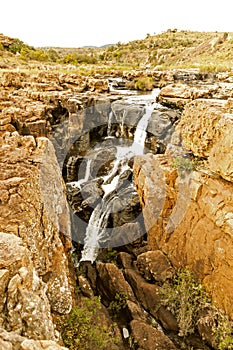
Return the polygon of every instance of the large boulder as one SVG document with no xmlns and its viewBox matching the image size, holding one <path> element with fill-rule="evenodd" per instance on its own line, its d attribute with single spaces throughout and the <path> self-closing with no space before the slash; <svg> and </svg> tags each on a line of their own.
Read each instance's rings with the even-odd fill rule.
<svg viewBox="0 0 233 350">
<path fill-rule="evenodd" d="M 6 329 L 15 331 L 27 337 L 35 339 L 50 339 L 55 340 L 55 328 L 53 324 L 49 301 L 46 292 L 46 284 L 39 277 L 33 265 L 32 255 L 21 239 L 13 234 L 0 232 L 0 266 L 1 270 L 0 285 L 1 292 L 0 303 L 1 316 L 0 325 Z"/>
<path fill-rule="evenodd" d="M 130 324 L 131 330 L 131 334 L 134 342 L 137 347 L 142 350 L 176 350 L 177 348 L 172 342 L 162 331 L 152 327 L 153 326 L 149 325 L 142 321 L 138 320 L 133 320 Z"/>
<path fill-rule="evenodd" d="M 152 251 L 148 251 L 139 255 L 137 258 L 137 262 L 136 263 L 138 268 L 140 272 L 144 277 L 145 279 L 149 280 L 153 280 L 159 282 L 163 282 L 167 279 L 172 277 L 174 272 L 174 270 L 166 256 L 159 250 L 156 250 Z"/>
</svg>

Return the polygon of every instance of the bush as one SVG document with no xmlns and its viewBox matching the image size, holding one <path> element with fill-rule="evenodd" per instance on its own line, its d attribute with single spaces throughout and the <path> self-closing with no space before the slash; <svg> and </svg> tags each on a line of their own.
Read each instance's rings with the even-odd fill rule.
<svg viewBox="0 0 233 350">
<path fill-rule="evenodd" d="M 195 158 L 178 156 L 178 157 L 175 158 L 172 163 L 172 166 L 177 169 L 179 175 L 182 176 L 183 176 L 185 172 L 190 172 L 196 170 L 200 162 L 199 160 Z"/>
<path fill-rule="evenodd" d="M 195 332 L 197 323 L 201 322 L 200 316 L 204 314 L 208 315 L 208 321 L 212 339 L 212 344 L 216 350 L 233 350 L 233 323 L 226 314 L 212 305 L 207 293 L 202 285 L 197 282 L 191 272 L 186 269 L 180 269 L 171 281 L 166 281 L 160 289 L 160 295 L 162 304 L 168 308 L 175 316 L 177 320 L 179 328 L 179 336 L 186 337 L 186 336 Z"/>
<path fill-rule="evenodd" d="M 120 293 L 116 293 L 116 294 L 113 301 L 111 302 L 109 307 L 113 314 L 119 315 L 119 313 L 127 307 L 127 298 L 128 300 L 127 294 L 123 292 L 118 292 Z"/>
<path fill-rule="evenodd" d="M 153 78 L 149 77 L 143 77 L 139 79 L 138 79 L 135 84 L 135 86 L 137 90 L 145 91 L 149 91 L 153 90 L 154 86 L 154 83 Z"/>
<path fill-rule="evenodd" d="M 34 48 L 25 44 L 25 43 L 18 39 L 14 39 L 12 43 L 9 47 L 8 50 L 11 52 L 15 54 L 17 53 L 21 53 L 22 49 L 26 49 L 32 51 L 34 50 Z"/>
<path fill-rule="evenodd" d="M 94 349 L 99 350 L 104 350 L 102 349 L 111 350 L 113 345 L 117 343 L 117 339 L 114 336 L 111 328 L 101 324 L 99 312 L 101 310 L 101 306 L 100 297 L 95 297 L 91 299 L 83 299 L 81 305 L 75 307 L 72 311 L 62 332 L 62 336 L 65 346 L 72 350 L 90 350 Z"/>
<path fill-rule="evenodd" d="M 214 310 L 215 312 L 212 311 L 214 321 L 214 325 L 212 329 L 217 347 L 220 350 L 232 350 L 233 348 L 233 322 L 231 321 L 230 321 L 229 317 L 219 310 L 215 309 Z"/>
<path fill-rule="evenodd" d="M 190 334 L 194 333 L 196 324 L 198 317 L 199 312 L 205 308 L 209 300 L 203 286 L 197 283 L 194 277 L 187 269 L 182 269 L 184 270 L 180 270 L 170 282 L 165 282 L 161 288 L 161 294 L 162 304 L 164 305 L 176 316 L 179 328 L 179 335 L 184 337 Z"/>
</svg>

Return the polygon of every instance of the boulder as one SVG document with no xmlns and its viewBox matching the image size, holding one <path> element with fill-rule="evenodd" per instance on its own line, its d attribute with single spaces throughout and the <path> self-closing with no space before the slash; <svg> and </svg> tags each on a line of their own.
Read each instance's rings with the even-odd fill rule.
<svg viewBox="0 0 233 350">
<path fill-rule="evenodd" d="M 1 349 L 6 350 L 60 350 L 67 350 L 67 348 L 60 345 L 56 342 L 51 340 L 37 340 L 29 339 L 25 337 L 20 335 L 17 333 L 12 331 L 8 332 L 2 328 L 0 328 L 0 343 Z"/>
<path fill-rule="evenodd" d="M 139 270 L 145 279 L 149 280 L 153 279 L 155 281 L 159 282 L 163 282 L 167 279 L 172 277 L 174 273 L 174 270 L 166 256 L 159 250 L 154 250 L 156 251 L 149 251 L 142 254 L 137 257 L 137 261 L 136 263 Z"/>
<path fill-rule="evenodd" d="M 50 339 L 55 340 L 55 329 L 53 324 L 49 301 L 46 292 L 46 285 L 39 277 L 33 265 L 33 261 L 31 253 L 24 244 L 22 239 L 13 234 L 0 232 L 0 266 L 1 270 L 0 287 L 2 292 L 0 300 L 1 318 L 1 326 L 9 330 L 13 330 L 27 337 L 35 339 Z"/>
<path fill-rule="evenodd" d="M 131 103 L 123 101 L 117 101 L 111 104 L 111 106 L 114 117 L 113 119 L 113 123 L 118 123 L 116 124 L 122 125 L 124 124 L 129 127 L 136 127 L 137 124 L 140 119 L 143 115 L 145 111 L 145 110 L 144 106 L 141 106 L 135 105 Z"/>
<path fill-rule="evenodd" d="M 98 275 L 97 282 L 97 287 L 100 294 L 104 300 L 108 302 L 113 301 L 117 293 L 122 293 L 126 295 L 126 298 L 132 301 L 135 301 L 135 297 L 131 287 L 125 279 L 123 274 L 121 270 L 115 265 L 111 263 L 96 263 L 96 267 Z"/>
<path fill-rule="evenodd" d="M 191 85 L 180 83 L 171 84 L 166 86 L 161 89 L 158 98 L 158 102 L 169 107 L 174 108 L 183 109 L 187 103 L 194 99 L 201 98 L 212 98 L 213 94 L 218 90 L 218 84 L 212 85 L 214 84 L 206 85 Z"/>
<path fill-rule="evenodd" d="M 136 270 L 130 269 L 126 269 L 125 271 L 125 275 L 126 279 L 132 288 L 134 292 L 138 302 L 142 305 L 142 307 L 148 311 L 152 316 L 156 318 L 158 309 L 159 309 L 160 305 L 159 290 L 157 286 L 153 284 L 147 283 Z"/>
<path fill-rule="evenodd" d="M 176 350 L 177 348 L 172 342 L 162 331 L 152 327 L 153 326 L 149 325 L 142 321 L 137 320 L 133 320 L 130 324 L 131 332 L 131 336 L 133 337 L 133 341 L 135 345 L 137 345 L 138 348 L 142 350 Z"/>
</svg>

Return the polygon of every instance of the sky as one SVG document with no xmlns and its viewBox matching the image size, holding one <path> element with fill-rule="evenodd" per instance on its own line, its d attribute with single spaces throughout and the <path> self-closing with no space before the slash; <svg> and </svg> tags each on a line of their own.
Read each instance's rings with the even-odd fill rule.
<svg viewBox="0 0 233 350">
<path fill-rule="evenodd" d="M 37 47 L 45 46 L 64 47 L 99 46 L 120 42 L 124 43 L 132 40 L 145 38 L 147 34 L 157 34 L 169 29 L 207 31 L 220 31 L 233 32 L 232 7 L 232 0 L 223 0 L 219 1 L 209 0 L 139 0 L 68 0 L 7 0 L 1 2 L 0 11 L 0 33 L 11 37 L 18 38 L 28 44 Z"/>
</svg>

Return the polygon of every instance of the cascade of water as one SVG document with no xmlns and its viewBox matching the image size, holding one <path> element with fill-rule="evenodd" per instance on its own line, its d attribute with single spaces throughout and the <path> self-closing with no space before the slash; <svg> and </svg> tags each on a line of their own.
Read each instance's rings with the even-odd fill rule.
<svg viewBox="0 0 233 350">
<path fill-rule="evenodd" d="M 88 181 L 89 179 L 91 168 L 91 161 L 92 161 L 91 159 L 87 159 L 87 162 L 85 172 L 84 178 L 77 181 L 68 182 L 67 185 L 71 186 L 72 188 L 76 188 L 81 189 L 81 184 L 82 184 Z"/>
<path fill-rule="evenodd" d="M 151 106 L 147 106 L 146 111 L 142 118 L 140 120 L 137 126 L 134 136 L 134 141 L 132 146 L 132 150 L 134 154 L 139 155 L 143 154 L 144 150 L 144 146 L 146 137 L 146 129 L 150 118 L 153 111 L 154 106 L 153 105 Z"/>
<path fill-rule="evenodd" d="M 98 254 L 99 248 L 99 242 L 102 237 L 104 233 L 105 228 L 107 224 L 108 214 L 109 214 L 105 207 L 106 207 L 105 202 L 100 202 L 93 211 L 89 221 L 88 226 L 86 231 L 86 235 L 84 243 L 84 247 L 82 251 L 82 256 L 79 262 L 84 261 L 90 261 L 93 263 L 96 259 Z M 104 204 L 104 209 L 103 207 Z"/>
<path fill-rule="evenodd" d="M 107 136 L 110 136 L 112 121 L 113 114 L 112 110 L 109 114 L 108 123 L 107 132 Z"/>
<path fill-rule="evenodd" d="M 104 195 L 101 202 L 94 209 L 90 218 L 86 232 L 82 256 L 80 261 L 89 261 L 93 262 L 96 260 L 100 246 L 100 241 L 106 239 L 106 228 L 108 223 L 108 219 L 113 205 L 116 198 L 115 192 L 120 185 L 121 181 L 121 177 L 124 177 L 124 173 L 131 169 L 127 162 L 134 156 L 143 154 L 144 150 L 144 145 L 146 137 L 146 131 L 148 123 L 154 108 L 154 104 L 152 104 L 152 100 L 148 99 L 145 109 L 145 113 L 139 121 L 135 131 L 133 143 L 130 147 L 116 146 L 117 151 L 115 156 L 116 158 L 109 174 L 102 177 L 103 181 L 102 188 L 104 191 Z M 125 110 L 123 114 L 122 122 L 120 126 L 122 136 L 123 132 L 124 120 L 128 111 Z M 112 119 L 112 115 L 110 112 L 108 124 L 108 134 L 110 130 Z M 91 171 L 88 169 L 87 173 Z"/>
</svg>

